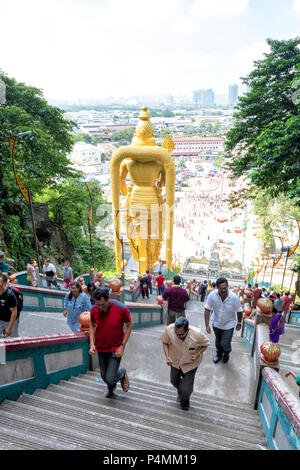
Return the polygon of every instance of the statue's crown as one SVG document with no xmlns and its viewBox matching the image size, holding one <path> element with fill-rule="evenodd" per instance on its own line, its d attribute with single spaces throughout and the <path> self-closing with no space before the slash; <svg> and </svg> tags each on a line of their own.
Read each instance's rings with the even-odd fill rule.
<svg viewBox="0 0 300 470">
<path fill-rule="evenodd" d="M 156 146 L 154 131 L 152 124 L 150 121 L 150 115 L 148 111 L 146 106 L 143 106 L 141 111 L 139 115 L 139 121 L 136 127 L 136 130 L 132 140 L 132 145 L 143 146 Z"/>
</svg>

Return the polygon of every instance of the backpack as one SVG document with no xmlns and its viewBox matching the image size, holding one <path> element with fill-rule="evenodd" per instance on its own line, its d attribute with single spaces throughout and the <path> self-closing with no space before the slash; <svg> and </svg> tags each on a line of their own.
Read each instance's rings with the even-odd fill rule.
<svg viewBox="0 0 300 470">
<path fill-rule="evenodd" d="M 17 301 L 17 309 L 18 317 L 23 307 L 23 302 L 24 302 L 23 298 L 23 294 L 15 287 L 9 287 L 15 296 Z"/>
</svg>

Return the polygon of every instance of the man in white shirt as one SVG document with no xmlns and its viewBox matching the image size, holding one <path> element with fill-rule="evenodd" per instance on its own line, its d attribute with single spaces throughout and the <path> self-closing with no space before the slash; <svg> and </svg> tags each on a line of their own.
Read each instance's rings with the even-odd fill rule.
<svg viewBox="0 0 300 470">
<path fill-rule="evenodd" d="M 216 339 L 215 343 L 217 353 L 213 360 L 214 363 L 218 363 L 223 356 L 223 364 L 228 362 L 231 349 L 231 343 L 234 331 L 234 327 L 238 332 L 241 328 L 241 324 L 243 311 L 239 298 L 228 289 L 228 281 L 224 278 L 220 278 L 216 280 L 217 289 L 208 296 L 205 308 L 205 323 L 207 333 L 211 334 L 211 329 L 209 325 L 210 317 L 212 310 L 213 314 L 211 320 Z"/>
<path fill-rule="evenodd" d="M 60 287 L 57 282 L 56 277 L 56 270 L 55 266 L 52 263 L 51 264 L 49 259 L 46 259 L 43 266 L 43 277 L 46 277 L 47 287 L 47 288 L 51 289 L 52 288 L 51 284 L 52 284 L 58 288 L 60 291 Z"/>
</svg>

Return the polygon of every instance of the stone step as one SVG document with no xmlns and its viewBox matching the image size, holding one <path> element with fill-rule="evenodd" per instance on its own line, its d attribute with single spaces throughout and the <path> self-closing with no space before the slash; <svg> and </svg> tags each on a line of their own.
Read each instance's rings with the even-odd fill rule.
<svg viewBox="0 0 300 470">
<path fill-rule="evenodd" d="M 64 448 L 48 442 L 34 436 L 28 435 L 24 436 L 24 432 L 19 432 L 14 429 L 9 428 L 1 426 L 0 435 L 0 450 L 33 450 L 37 449 L 44 450 L 63 450 Z"/>
<path fill-rule="evenodd" d="M 231 423 L 235 423 L 237 427 L 248 427 L 250 432 L 256 428 L 261 430 L 260 422 L 258 417 L 252 418 L 244 417 L 240 412 L 237 416 L 226 412 L 226 406 L 222 409 L 216 409 L 212 406 L 204 406 L 198 403 L 195 406 L 191 399 L 191 404 L 190 408 L 199 415 L 211 420 L 214 419 L 221 419 L 225 421 L 224 425 L 229 427 Z M 169 408 L 173 409 L 176 396 L 172 397 L 161 397 L 158 399 L 154 400 L 150 394 L 130 391 L 131 393 L 126 394 L 126 402 L 133 405 L 137 403 L 141 406 L 146 406 L 155 410 L 159 407 L 160 409 Z M 70 389 L 72 393 L 80 392 L 84 394 L 87 392 L 99 395 L 99 391 L 102 395 L 106 387 L 104 384 L 98 383 L 93 386 L 76 383 L 76 387 L 72 387 L 72 382 L 62 380 L 59 384 L 60 387 Z M 118 397 L 124 399 L 124 392 L 119 388 Z"/>
<path fill-rule="evenodd" d="M 166 432 L 167 436 L 174 435 L 174 439 L 180 438 L 197 439 L 197 443 L 196 448 L 214 449 L 229 448 L 237 448 L 241 449 L 256 448 L 257 443 L 261 443 L 264 438 L 262 432 L 258 433 L 254 436 L 247 433 L 236 432 L 231 429 L 221 427 L 217 424 L 213 424 L 198 420 L 195 416 L 186 417 L 185 412 L 175 405 L 172 410 L 154 412 L 147 407 L 135 407 L 128 405 L 126 397 L 122 402 L 117 399 L 106 399 L 99 395 L 95 398 L 90 394 L 87 398 L 81 394 L 77 397 L 70 396 L 70 393 L 62 394 L 62 389 L 54 391 L 44 390 L 37 391 L 35 396 L 44 400 L 50 404 L 55 402 L 61 406 L 73 407 L 77 411 L 81 406 L 81 411 L 92 416 L 100 415 L 100 419 L 108 419 L 109 423 L 116 419 L 121 420 L 135 426 L 144 426 L 151 427 L 158 430 L 158 432 Z M 190 442 L 186 447 L 187 449 L 194 445 Z"/>
<path fill-rule="evenodd" d="M 257 413 L 256 410 L 252 409 L 250 404 L 246 402 L 234 403 L 231 401 L 226 399 L 216 398 L 211 395 L 197 391 L 194 391 L 191 396 L 191 402 L 194 403 L 200 402 L 208 406 L 212 406 L 215 408 L 219 407 L 224 410 L 227 409 L 234 414 L 235 412 L 240 416 L 241 413 L 246 414 L 250 416 L 257 417 Z M 158 384 L 140 379 L 135 377 L 130 380 L 130 390 L 137 392 L 140 390 L 144 392 L 147 391 L 165 395 L 176 398 L 177 392 L 175 388 L 170 384 L 166 385 Z M 100 371 L 95 371 L 93 372 L 89 372 L 76 378 L 72 376 L 71 380 L 85 380 L 91 384 L 105 384 L 100 377 Z"/>
<path fill-rule="evenodd" d="M 240 409 L 247 410 L 251 409 L 248 402 L 240 402 L 237 404 L 235 404 L 229 399 L 217 397 L 196 391 L 193 391 L 192 397 L 194 397 L 200 400 L 205 399 L 214 403 L 224 404 L 230 406 L 234 408 L 237 407 Z M 176 390 L 170 383 L 164 384 L 157 383 L 136 377 L 129 377 L 130 383 L 139 386 L 149 386 L 151 389 L 164 392 L 164 391 L 168 390 L 168 395 L 171 391 L 176 394 Z M 100 370 L 96 369 L 95 371 L 89 371 L 85 374 L 80 374 L 77 378 L 82 378 L 86 377 L 87 380 L 94 377 L 102 382 L 100 375 Z"/>
<path fill-rule="evenodd" d="M 75 377 L 67 381 L 62 380 L 56 385 L 51 385 L 45 390 L 39 389 L 32 395 L 23 394 L 17 402 L 5 400 L 0 407 L 0 449 L 11 450 L 35 449 L 46 450 L 181 450 L 259 450 L 262 446 L 266 446 L 265 439 L 257 412 L 246 403 L 232 403 L 228 400 L 216 399 L 203 393 L 193 393 L 189 411 L 182 410 L 176 401 L 177 391 L 170 385 L 162 385 L 135 378 L 130 380 L 130 389 L 128 393 L 124 393 L 119 385 L 112 399 L 104 398 L 106 386 L 99 376 L 99 370 Z"/>
<path fill-rule="evenodd" d="M 103 399 L 103 389 L 98 388 L 96 391 L 92 388 L 86 387 L 80 390 L 60 385 L 55 386 L 51 386 L 46 390 L 40 390 L 35 393 L 39 396 L 51 399 L 62 400 L 67 404 L 71 399 L 76 405 L 80 400 L 86 409 L 93 411 L 100 406 L 104 406 L 110 413 L 116 411 L 119 417 L 121 412 L 126 415 L 127 412 L 133 413 L 138 416 L 142 415 L 143 419 L 164 419 L 166 423 L 172 423 L 176 422 L 176 426 L 187 426 L 191 429 L 195 429 L 195 420 L 197 423 L 197 428 L 220 435 L 227 435 L 238 440 L 246 442 L 251 442 L 255 444 L 263 439 L 263 435 L 260 424 L 257 421 L 256 425 L 249 424 L 244 420 L 241 424 L 238 417 L 234 418 L 214 412 L 210 409 L 202 410 L 191 406 L 189 412 L 181 410 L 174 400 L 162 403 L 159 402 L 153 403 L 149 400 L 145 400 L 134 398 L 130 398 L 130 393 L 125 397 L 123 391 L 113 399 Z"/>
<path fill-rule="evenodd" d="M 117 420 L 113 420 L 107 419 L 105 424 L 101 416 L 97 421 L 95 416 L 85 417 L 85 419 L 78 418 L 78 412 L 77 408 L 70 409 L 70 407 L 60 407 L 59 412 L 51 411 L 40 406 L 36 407 L 36 400 L 34 406 L 29 406 L 34 401 L 32 396 L 27 395 L 27 400 L 23 397 L 17 402 L 6 401 L 2 408 L 2 415 L 12 416 L 15 422 L 15 415 L 17 415 L 17 421 L 29 427 L 33 421 L 38 425 L 42 425 L 46 424 L 48 428 L 54 427 L 56 430 L 55 434 L 60 435 L 63 429 L 68 429 L 69 433 L 77 449 L 116 449 L 125 450 L 129 448 L 134 450 L 143 449 L 154 449 L 158 448 L 158 450 L 183 448 L 178 447 L 179 442 L 165 446 L 163 444 L 163 439 L 156 438 L 154 434 L 154 430 L 148 429 L 148 433 L 141 434 L 134 429 L 136 427 L 131 425 L 132 429 L 127 429 L 131 423 L 121 426 Z M 38 420 L 36 417 L 38 411 Z"/>
<path fill-rule="evenodd" d="M 102 449 L 113 449 L 106 440 L 100 440 L 96 443 L 94 436 L 87 435 L 79 430 L 68 427 L 64 420 L 53 422 L 46 420 L 40 420 L 35 410 L 30 416 L 23 415 L 23 408 L 17 405 L 18 402 L 11 402 L 7 400 L 1 405 L 0 420 L 0 428 L 4 427 L 18 432 L 23 434 L 23 438 L 34 437 L 37 439 L 37 444 L 39 449 L 39 440 L 49 443 L 50 448 L 60 450 L 65 449 L 69 450 Z M 120 449 L 125 449 L 121 443 L 120 444 Z"/>
<path fill-rule="evenodd" d="M 22 412 L 22 416 L 30 416 L 34 413 L 38 412 L 39 418 L 48 422 L 53 421 L 58 425 L 63 416 L 64 422 L 72 431 L 72 426 L 80 426 L 80 430 L 86 434 L 91 435 L 104 433 L 105 437 L 109 440 L 111 446 L 115 443 L 115 449 L 119 448 L 120 436 L 124 429 L 130 434 L 130 440 L 140 443 L 138 449 L 170 449 L 174 450 L 195 449 L 216 449 L 223 450 L 236 448 L 239 449 L 245 448 L 250 449 L 256 448 L 255 446 L 232 439 L 222 438 L 222 443 L 217 446 L 211 442 L 211 434 L 203 432 L 190 432 L 188 436 L 185 431 L 184 438 L 178 430 L 169 425 L 169 429 L 163 429 L 163 422 L 159 421 L 155 423 L 152 421 L 146 425 L 139 423 L 135 416 L 130 415 L 125 419 L 111 415 L 104 416 L 102 409 L 100 409 L 96 412 L 89 412 L 76 406 L 67 405 L 33 396 L 23 395 L 18 403 L 20 412 Z M 15 409 L 15 404 L 11 404 L 7 402 L 4 409 L 7 411 Z M 132 442 L 128 442 L 128 446 L 132 449 Z M 170 443 L 170 433 L 172 433 L 172 438 Z"/>
<path fill-rule="evenodd" d="M 241 413 L 249 418 L 253 417 L 256 423 L 258 419 L 256 410 L 250 408 L 249 404 L 245 405 L 233 404 L 227 400 L 223 401 L 215 399 L 205 394 L 193 392 L 191 399 L 192 406 L 204 406 L 222 410 L 226 414 L 236 415 L 240 417 Z M 135 379 L 130 379 L 130 392 L 146 395 L 150 393 L 154 397 L 158 399 L 162 398 L 172 400 L 176 399 L 177 393 L 174 387 L 155 384 L 134 378 Z M 93 374 L 86 374 L 71 378 L 70 382 L 97 387 L 102 385 L 105 386 L 101 378 L 99 381 L 99 376 L 97 373 Z"/>
<path fill-rule="evenodd" d="M 280 370 L 288 371 L 289 370 L 293 371 L 298 374 L 299 370 L 299 366 L 295 365 L 294 362 L 293 362 L 286 360 L 280 360 L 279 364 L 280 366 Z"/>
</svg>

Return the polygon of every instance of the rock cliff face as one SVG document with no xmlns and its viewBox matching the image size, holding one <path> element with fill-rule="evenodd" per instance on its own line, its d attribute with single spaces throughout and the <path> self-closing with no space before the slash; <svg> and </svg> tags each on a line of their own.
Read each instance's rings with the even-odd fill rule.
<svg viewBox="0 0 300 470">
<path fill-rule="evenodd" d="M 44 203 L 34 203 L 33 205 L 35 222 L 37 238 L 38 238 L 40 248 L 48 248 L 53 252 L 57 253 L 56 260 L 58 263 L 62 263 L 66 260 L 72 261 L 74 251 L 74 247 L 68 240 L 63 230 L 55 223 L 49 219 L 49 213 L 48 204 Z M 32 227 L 31 220 L 27 220 L 28 229 L 32 232 Z"/>
</svg>

